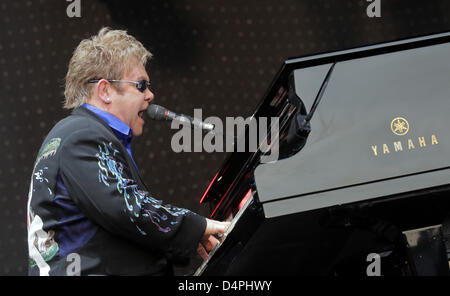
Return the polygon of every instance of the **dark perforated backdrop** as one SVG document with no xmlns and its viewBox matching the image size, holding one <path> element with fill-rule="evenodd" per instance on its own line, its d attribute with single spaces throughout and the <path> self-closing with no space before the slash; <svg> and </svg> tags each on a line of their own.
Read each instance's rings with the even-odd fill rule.
<svg viewBox="0 0 450 296">
<path fill-rule="evenodd" d="M 206 0 L 186 1 L 93 1 L 81 0 L 81 18 L 70 18 L 65 14 L 69 2 L 62 0 L 18 0 L 0 2 L 0 85 L 1 89 L 0 134 L 0 275 L 26 275 L 27 250 L 26 239 L 26 205 L 31 169 L 42 140 L 53 125 L 69 113 L 62 109 L 63 93 L 63 80 L 72 51 L 81 40 L 94 34 L 103 26 L 126 29 L 144 43 L 155 56 L 148 68 L 156 96 L 155 102 L 182 113 L 192 114 L 194 108 L 202 108 L 204 117 L 215 115 L 223 119 L 227 116 L 250 116 L 285 58 L 351 47 L 450 30 L 450 2 L 445 0 L 409 1 L 381 0 L 381 18 L 368 18 L 366 8 L 370 3 L 364 0 L 290 0 L 212 1 Z M 207 215 L 208 209 L 198 202 L 225 157 L 225 153 L 174 153 L 169 144 L 174 132 L 167 123 L 148 121 L 142 137 L 136 139 L 133 145 L 133 154 L 152 193 L 160 199 Z M 177 270 L 177 274 L 187 274 L 200 263 L 197 257 L 190 266 Z"/>
</svg>

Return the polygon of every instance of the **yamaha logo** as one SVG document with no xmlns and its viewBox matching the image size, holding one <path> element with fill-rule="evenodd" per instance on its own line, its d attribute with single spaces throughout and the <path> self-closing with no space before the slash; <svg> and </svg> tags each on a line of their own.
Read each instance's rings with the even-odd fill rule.
<svg viewBox="0 0 450 296">
<path fill-rule="evenodd" d="M 395 117 L 391 122 L 391 129 L 393 133 L 399 136 L 402 136 L 408 133 L 409 129 L 409 124 L 407 120 L 405 118 L 401 117 Z"/>
<path fill-rule="evenodd" d="M 399 138 L 390 143 L 384 143 L 370 146 L 373 156 L 377 157 L 383 155 L 390 154 L 393 152 L 401 152 L 408 151 L 425 148 L 428 146 L 438 145 L 439 143 L 436 134 L 430 134 L 432 135 L 425 136 L 411 137 L 407 139 L 403 138 Z M 403 117 L 395 117 L 390 123 L 391 132 L 398 136 L 403 136 L 407 134 L 410 130 L 410 125 L 408 121 Z"/>
</svg>

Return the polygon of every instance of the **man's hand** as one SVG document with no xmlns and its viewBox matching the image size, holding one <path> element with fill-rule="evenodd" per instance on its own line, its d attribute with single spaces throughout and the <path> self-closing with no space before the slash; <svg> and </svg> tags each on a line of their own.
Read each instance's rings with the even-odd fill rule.
<svg viewBox="0 0 450 296">
<path fill-rule="evenodd" d="M 229 226 L 231 222 L 222 222 L 209 219 L 205 219 L 207 220 L 207 224 L 204 235 L 201 239 L 197 250 L 199 254 L 204 260 L 207 258 L 208 254 L 219 242 L 217 238 L 212 235 L 217 234 L 221 234 L 225 233 Z"/>
</svg>

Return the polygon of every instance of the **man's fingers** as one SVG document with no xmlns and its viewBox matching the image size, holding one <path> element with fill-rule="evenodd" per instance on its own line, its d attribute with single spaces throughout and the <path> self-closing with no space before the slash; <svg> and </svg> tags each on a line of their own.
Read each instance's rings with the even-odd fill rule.
<svg viewBox="0 0 450 296">
<path fill-rule="evenodd" d="M 221 234 L 226 232 L 231 223 L 229 222 L 224 222 L 208 219 L 206 218 L 207 224 L 204 235 L 200 241 L 198 246 L 197 251 L 204 261 L 208 256 L 208 252 L 209 252 L 220 242 L 217 238 L 212 235 L 217 234 Z"/>
<path fill-rule="evenodd" d="M 202 258 L 204 260 L 207 258 L 208 254 L 207 252 L 201 243 L 199 243 L 198 246 L 197 251 L 198 253 Z"/>
<path fill-rule="evenodd" d="M 206 235 L 201 239 L 201 243 L 206 250 L 208 252 L 209 252 L 220 242 L 214 236 L 210 235 Z"/>
<path fill-rule="evenodd" d="M 207 220 L 207 226 L 204 234 L 207 235 L 222 233 L 226 232 L 226 231 L 232 222 L 224 222 L 208 219 Z"/>
</svg>

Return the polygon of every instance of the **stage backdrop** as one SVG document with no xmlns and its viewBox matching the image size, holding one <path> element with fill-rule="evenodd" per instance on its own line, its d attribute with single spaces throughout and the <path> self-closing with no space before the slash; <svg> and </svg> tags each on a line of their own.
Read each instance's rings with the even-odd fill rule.
<svg viewBox="0 0 450 296">
<path fill-rule="evenodd" d="M 0 111 L 0 226 L 0 275 L 25 275 L 27 271 L 26 216 L 26 203 L 33 162 L 43 139 L 53 125 L 69 113 L 62 109 L 63 93 L 63 81 L 72 52 L 81 39 L 91 36 L 104 26 L 127 30 L 145 45 L 154 55 L 148 69 L 156 97 L 155 102 L 181 113 L 192 114 L 194 108 L 202 108 L 203 118 L 214 115 L 221 118 L 241 116 L 245 118 L 251 115 L 284 60 L 288 58 L 353 47 L 450 30 L 450 1 L 442 0 L 413 1 L 377 0 L 373 3 L 365 0 L 249 0 L 245 1 L 227 0 L 104 1 L 82 0 L 23 0 L 19 1 L 2 1 L 0 5 L 0 95 L 2 105 Z M 199 200 L 224 159 L 226 153 L 174 153 L 170 146 L 173 131 L 168 123 L 147 120 L 143 136 L 133 142 L 133 155 L 151 192 L 159 199 L 207 215 L 209 211 Z M 177 269 L 177 274 L 187 274 L 196 269 L 200 262 L 197 256 L 189 266 Z"/>
</svg>

